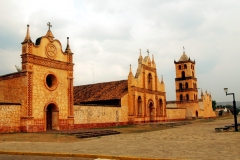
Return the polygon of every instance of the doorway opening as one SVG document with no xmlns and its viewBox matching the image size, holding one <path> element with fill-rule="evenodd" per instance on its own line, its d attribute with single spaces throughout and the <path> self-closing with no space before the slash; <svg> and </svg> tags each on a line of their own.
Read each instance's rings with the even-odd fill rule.
<svg viewBox="0 0 240 160">
<path fill-rule="evenodd" d="M 59 126 L 58 122 L 59 118 L 59 111 L 57 107 L 54 103 L 50 103 L 46 108 L 46 130 L 59 130 Z"/>
<path fill-rule="evenodd" d="M 154 107 L 153 102 L 150 102 L 149 105 L 149 110 L 150 122 L 154 122 Z"/>
</svg>

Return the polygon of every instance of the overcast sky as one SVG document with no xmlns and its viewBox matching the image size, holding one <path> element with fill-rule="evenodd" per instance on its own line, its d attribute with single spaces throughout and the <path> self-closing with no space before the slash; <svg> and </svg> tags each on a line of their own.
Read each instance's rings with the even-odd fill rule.
<svg viewBox="0 0 240 160">
<path fill-rule="evenodd" d="M 48 29 L 47 23 L 51 22 L 52 26 L 51 30 L 56 39 L 60 39 L 64 51 L 66 46 L 66 37 L 70 37 L 70 45 L 71 49 L 74 54 L 74 85 L 79 85 L 127 79 L 129 71 L 129 65 L 132 64 L 132 69 L 135 75 L 137 67 L 137 62 L 139 55 L 139 49 L 142 49 L 142 55 L 147 56 L 146 50 L 149 49 L 151 56 L 153 53 L 157 68 L 158 76 L 163 75 L 164 79 L 167 96 L 167 100 L 175 100 L 175 70 L 174 59 L 178 61 L 182 54 L 184 45 L 186 54 L 192 59 L 196 61 L 196 74 L 198 81 L 198 87 L 206 91 L 211 92 L 213 100 L 220 101 L 232 101 L 232 96 L 226 96 L 223 90 L 224 87 L 228 87 L 230 92 L 234 92 L 237 101 L 240 101 L 240 0 L 201 0 L 197 1 L 187 0 L 116 0 L 64 0 L 0 0 L 0 75 L 11 73 L 16 71 L 14 65 L 21 66 L 21 44 L 26 34 L 26 25 L 30 24 L 30 31 L 31 39 L 35 42 L 37 38 L 45 35 Z"/>
</svg>

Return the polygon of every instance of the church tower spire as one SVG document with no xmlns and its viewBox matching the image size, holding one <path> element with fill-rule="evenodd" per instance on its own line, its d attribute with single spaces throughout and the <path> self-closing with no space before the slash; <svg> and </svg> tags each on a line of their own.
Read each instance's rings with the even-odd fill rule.
<svg viewBox="0 0 240 160">
<path fill-rule="evenodd" d="M 67 46 L 65 52 L 66 53 L 72 53 L 70 48 L 69 41 L 69 37 L 67 37 Z"/>
<path fill-rule="evenodd" d="M 154 57 L 153 53 L 152 56 L 152 64 L 155 64 Z"/>
<path fill-rule="evenodd" d="M 27 28 L 26 36 L 23 42 L 22 43 L 22 44 L 30 42 L 31 44 L 32 42 L 29 31 L 29 27 L 30 25 L 28 23 Z"/>
<path fill-rule="evenodd" d="M 129 73 L 128 78 L 133 78 L 134 77 L 132 72 L 131 63 L 130 65 L 130 69 Z"/>
<path fill-rule="evenodd" d="M 161 75 L 161 84 L 164 84 L 163 77 L 163 75 Z"/>
</svg>

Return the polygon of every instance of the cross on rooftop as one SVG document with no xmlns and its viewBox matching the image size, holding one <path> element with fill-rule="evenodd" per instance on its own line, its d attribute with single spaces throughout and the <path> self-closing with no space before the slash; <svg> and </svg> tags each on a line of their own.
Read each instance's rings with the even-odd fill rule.
<svg viewBox="0 0 240 160">
<path fill-rule="evenodd" d="M 52 28 L 52 26 L 49 21 L 47 24 L 48 27 L 49 25 L 49 31 L 51 26 Z"/>
</svg>

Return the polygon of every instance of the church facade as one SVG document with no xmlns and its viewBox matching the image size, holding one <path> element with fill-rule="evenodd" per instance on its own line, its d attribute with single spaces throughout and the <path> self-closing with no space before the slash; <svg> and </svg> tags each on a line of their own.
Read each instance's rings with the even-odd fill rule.
<svg viewBox="0 0 240 160">
<path fill-rule="evenodd" d="M 29 25 L 28 24 L 26 36 L 22 44 L 22 64 L 21 68 L 18 72 L 0 76 L 0 132 L 42 132 L 48 130 L 67 130 L 79 128 L 84 128 L 103 127 L 137 123 L 166 121 L 176 119 L 182 119 L 201 116 L 208 117 L 211 110 L 211 94 L 201 95 L 202 99 L 200 102 L 197 98 L 197 82 L 194 69 L 195 62 L 189 60 L 183 59 L 183 61 L 175 62 L 176 68 L 176 93 L 177 101 L 172 102 L 172 107 L 167 107 L 166 97 L 165 86 L 162 76 L 159 81 L 155 60 L 148 55 L 142 58 L 141 51 L 138 60 L 138 67 L 135 75 L 133 75 L 131 65 L 127 80 L 109 82 L 78 86 L 73 86 L 73 54 L 70 48 L 69 41 L 67 37 L 66 49 L 62 52 L 62 45 L 53 35 L 50 29 L 51 25 L 48 23 L 49 28 L 45 36 L 38 38 L 34 44 L 30 37 Z M 186 64 L 188 68 L 184 68 Z"/>
<path fill-rule="evenodd" d="M 74 128 L 73 107 L 73 71 L 72 54 L 67 41 L 67 50 L 62 51 L 61 43 L 55 39 L 50 29 L 50 23 L 49 25 L 49 29 L 45 35 L 37 39 L 35 44 L 31 41 L 29 30 L 29 25 L 27 28 L 27 33 L 22 45 L 22 68 L 20 72 L 5 75 L 0 77 L 0 82 L 1 94 L 0 98 L 1 112 L 0 131 L 5 132 L 18 131 L 25 132 L 36 132 L 45 131 L 48 129 L 53 129 L 57 130 L 70 129 Z"/>
</svg>

